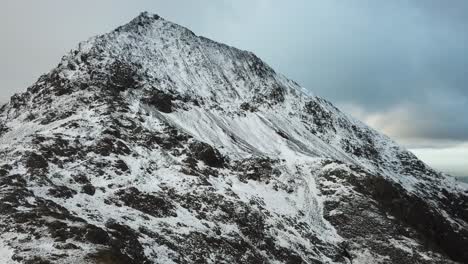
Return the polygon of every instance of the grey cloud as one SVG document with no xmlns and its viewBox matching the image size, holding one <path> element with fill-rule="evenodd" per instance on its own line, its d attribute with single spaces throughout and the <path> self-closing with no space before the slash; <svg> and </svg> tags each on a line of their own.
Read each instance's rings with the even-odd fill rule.
<svg viewBox="0 0 468 264">
<path fill-rule="evenodd" d="M 422 139 L 427 146 L 428 141 L 433 143 L 434 147 L 441 147 L 455 143 L 459 143 L 467 140 L 466 129 L 468 126 L 468 121 L 464 113 L 456 113 L 461 106 L 440 106 L 415 104 L 397 105 L 387 111 L 368 112 L 364 109 L 353 105 L 348 104 L 343 107 L 349 113 L 364 121 L 373 127 L 389 135 L 393 135 L 397 140 L 402 141 L 407 145 L 413 147 L 419 144 Z"/>
</svg>

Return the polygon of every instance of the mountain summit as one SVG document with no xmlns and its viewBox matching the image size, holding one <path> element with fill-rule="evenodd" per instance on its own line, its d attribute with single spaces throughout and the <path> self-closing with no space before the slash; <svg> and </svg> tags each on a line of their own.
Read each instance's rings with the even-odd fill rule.
<svg viewBox="0 0 468 264">
<path fill-rule="evenodd" d="M 468 186 L 433 170 L 390 139 L 343 113 L 326 100 L 308 93 L 296 83 L 277 73 L 255 55 L 196 35 L 185 28 L 148 13 L 143 13 L 129 23 L 111 32 L 84 42 L 65 56 L 57 67 L 42 77 L 24 93 L 13 96 L 0 110 L 0 263 L 345 263 L 468 263 Z"/>
</svg>

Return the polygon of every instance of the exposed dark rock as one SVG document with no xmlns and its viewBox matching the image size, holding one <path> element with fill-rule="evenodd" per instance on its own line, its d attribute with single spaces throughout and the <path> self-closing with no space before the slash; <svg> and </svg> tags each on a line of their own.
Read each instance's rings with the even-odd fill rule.
<svg viewBox="0 0 468 264">
<path fill-rule="evenodd" d="M 185 238 L 177 242 L 183 247 L 180 247 L 181 253 L 187 257 L 192 263 L 207 263 L 208 259 L 213 256 L 220 262 L 233 263 L 267 263 L 267 259 L 258 252 L 246 241 L 241 238 L 221 238 L 209 236 L 198 232 L 192 232 Z"/>
<path fill-rule="evenodd" d="M 65 119 L 71 116 L 75 112 L 66 110 L 64 111 L 50 112 L 41 118 L 41 120 L 40 124 L 43 125 L 47 125 L 58 120 L 60 120 Z"/>
<path fill-rule="evenodd" d="M 80 247 L 72 243 L 66 243 L 64 244 L 57 244 L 53 246 L 58 249 L 72 250 L 81 249 Z"/>
<path fill-rule="evenodd" d="M 342 139 L 341 144 L 346 152 L 350 153 L 358 157 L 364 157 L 370 160 L 378 160 L 379 156 L 378 152 L 375 148 L 373 142 L 367 142 L 367 144 L 363 145 L 356 145 L 356 143 L 352 143 L 347 139 Z"/>
<path fill-rule="evenodd" d="M 126 189 L 118 191 L 116 194 L 118 201 L 123 202 L 125 205 L 155 217 L 161 217 L 178 216 L 175 212 L 175 208 L 171 201 L 164 197 L 154 195 L 140 192 L 139 190 L 133 187 L 131 187 Z"/>
<path fill-rule="evenodd" d="M 243 160 L 236 162 L 235 166 L 241 172 L 239 177 L 241 181 L 246 182 L 249 180 L 260 181 L 267 181 L 272 178 L 279 176 L 280 172 L 272 167 L 276 161 L 266 157 L 257 157 Z"/>
<path fill-rule="evenodd" d="M 45 171 L 49 170 L 48 169 L 48 162 L 42 155 L 32 152 L 30 153 L 29 153 L 27 158 L 26 159 L 26 165 L 30 172 Z"/>
<path fill-rule="evenodd" d="M 464 262 L 468 261 L 468 252 L 462 249 L 468 244 L 468 232 L 465 230 L 460 230 L 446 219 L 443 215 L 437 213 L 431 208 L 429 204 L 419 197 L 406 193 L 400 185 L 393 184 L 381 177 L 366 177 L 358 187 L 364 192 L 369 191 L 374 198 L 381 203 L 382 206 L 398 218 L 412 226 L 421 233 L 426 236 L 427 243 L 433 242 L 456 261 Z"/>
<path fill-rule="evenodd" d="M 378 175 L 371 175 L 356 166 L 350 171 L 338 169 L 329 171 L 322 176 L 327 179 L 335 182 L 339 179 L 344 180 L 358 192 L 370 198 L 358 199 L 347 207 L 339 207 L 344 213 L 328 218 L 341 230 L 341 234 L 348 238 L 372 236 L 376 233 L 382 232 L 394 237 L 400 236 L 418 238 L 431 249 L 448 255 L 456 261 L 465 261 L 467 256 L 465 251 L 459 249 L 468 244 L 468 233 L 459 230 L 445 219 L 442 215 L 434 211 L 427 202 L 419 197 L 407 193 L 401 186 Z M 391 257 L 394 263 L 408 263 L 408 256 L 404 256 L 405 252 L 392 251 Z M 366 214 L 370 211 L 376 211 L 371 207 L 377 207 L 385 213 L 379 218 L 369 218 Z M 388 255 L 389 248 L 381 244 L 373 244 L 374 250 Z M 386 213 L 395 216 L 396 221 L 386 217 Z M 333 208 L 338 205 L 327 204 Z M 374 199 L 377 204 L 371 204 Z M 360 208 L 367 209 L 359 212 Z"/>
<path fill-rule="evenodd" d="M 152 106 L 153 106 L 160 111 L 164 113 L 169 113 L 173 112 L 174 108 L 173 102 L 176 98 L 171 94 L 155 89 L 154 89 L 146 99 L 144 99 L 144 102 Z"/>
<path fill-rule="evenodd" d="M 65 186 L 55 186 L 55 187 L 49 190 L 48 193 L 50 195 L 57 198 L 63 198 L 67 199 L 68 198 L 72 198 L 77 192 Z"/>
<path fill-rule="evenodd" d="M 120 252 L 122 257 L 128 261 L 125 263 L 134 264 L 132 263 L 139 264 L 152 263 L 145 255 L 144 250 L 138 239 L 139 235 L 136 231 L 125 225 L 119 224 L 113 221 L 111 221 L 106 223 L 106 227 L 107 227 L 111 235 L 110 245 L 112 249 L 111 252 Z M 128 258 L 124 257 L 128 255 Z"/>
<path fill-rule="evenodd" d="M 245 102 L 240 105 L 240 109 L 244 111 L 254 112 L 258 110 L 257 107 L 254 106 L 247 102 Z"/>
<path fill-rule="evenodd" d="M 60 87 L 55 89 L 55 95 L 57 96 L 61 96 L 69 94 L 71 94 L 73 90 L 72 89 L 68 89 L 64 87 Z"/>
<path fill-rule="evenodd" d="M 208 144 L 207 144 L 203 142 L 194 142 L 189 145 L 190 152 L 191 151 L 196 159 L 200 160 L 204 162 L 209 166 L 216 167 L 220 167 L 224 166 L 225 160 L 225 158 L 221 155 L 219 151 Z"/>
<path fill-rule="evenodd" d="M 249 207 L 243 207 L 235 213 L 234 220 L 237 224 L 241 232 L 252 241 L 258 244 L 262 243 L 265 238 L 265 218 L 259 211 L 253 210 Z"/>
<path fill-rule="evenodd" d="M 271 90 L 268 96 L 270 98 L 268 98 L 270 102 L 279 103 L 284 102 L 285 98 L 285 88 L 284 88 L 280 86 L 274 86 Z"/>
<path fill-rule="evenodd" d="M 0 121 L 0 136 L 1 136 L 7 132 L 8 132 L 9 129 L 8 128 L 4 123 Z"/>
<path fill-rule="evenodd" d="M 84 231 L 84 239 L 94 244 L 99 244 L 104 245 L 108 244 L 110 239 L 109 236 L 106 231 L 105 231 L 101 228 L 88 224 L 81 230 Z"/>
<path fill-rule="evenodd" d="M 120 133 L 119 129 L 115 128 L 110 128 L 105 130 L 104 129 L 103 134 L 113 136 L 120 139 L 121 137 L 121 131 Z"/>
<path fill-rule="evenodd" d="M 4 165 L 0 167 L 0 177 L 8 175 L 8 174 L 12 168 L 12 166 L 10 165 Z"/>
<path fill-rule="evenodd" d="M 190 156 L 186 158 L 182 161 L 186 164 L 187 164 L 190 169 L 194 170 L 198 167 L 197 166 L 198 161 L 194 158 Z"/>
<path fill-rule="evenodd" d="M 224 234 L 219 230 L 215 230 L 218 236 L 202 235 L 195 231 L 175 245 L 168 242 L 167 246 L 174 250 L 191 256 L 202 263 L 207 263 L 201 259 L 205 257 L 210 253 L 215 255 L 217 260 L 222 261 L 232 261 L 235 263 L 262 263 L 268 260 L 275 259 L 284 263 L 310 263 L 311 259 L 305 260 L 297 253 L 290 249 L 285 248 L 275 243 L 275 238 L 271 236 L 270 229 L 273 227 L 266 223 L 267 215 L 263 215 L 262 209 L 257 209 L 250 205 L 234 200 L 222 195 L 207 191 L 194 191 L 189 194 L 181 196 L 171 196 L 171 198 L 177 201 L 185 208 L 191 212 L 196 213 L 198 218 L 208 221 L 216 220 L 218 223 L 235 224 L 243 235 L 231 237 Z M 336 253 L 330 251 L 330 257 L 339 259 L 342 253 Z M 258 254 L 258 249 L 268 255 L 267 257 Z M 189 252 L 185 247 L 186 243 L 191 245 Z M 156 236 L 146 231 L 141 231 L 150 236 Z M 317 245 L 321 243 L 318 239 L 315 242 Z M 304 230 L 309 230 L 309 227 L 305 227 Z"/>
<path fill-rule="evenodd" d="M 94 262 L 101 264 L 129 264 L 134 263 L 136 264 L 128 255 L 124 254 L 118 249 L 113 248 L 107 249 L 108 248 L 100 250 L 96 253 L 95 253 L 88 255 L 88 259 L 92 260 Z"/>
<path fill-rule="evenodd" d="M 343 148 L 346 152 L 350 153 L 358 157 L 364 157 L 372 161 L 377 161 L 381 158 L 379 152 L 376 148 L 376 145 L 374 141 L 371 136 L 370 131 L 366 131 L 360 128 L 355 125 L 346 128 L 351 129 L 353 133 L 358 140 L 358 142 L 351 143 L 349 139 L 342 139 L 341 144 Z"/>
<path fill-rule="evenodd" d="M 33 258 L 25 259 L 24 262 L 26 264 L 52 264 L 54 263 L 44 258 L 40 257 L 31 257 Z"/>
<path fill-rule="evenodd" d="M 27 115 L 25 119 L 27 121 L 32 121 L 36 119 L 36 116 L 32 113 L 31 113 Z"/>
<path fill-rule="evenodd" d="M 51 237 L 55 239 L 55 241 L 65 242 L 67 239 L 72 238 L 76 236 L 80 236 L 82 235 L 79 229 L 80 228 L 73 227 L 69 227 L 67 223 L 60 221 L 56 220 L 48 224 L 47 226 L 51 235 Z"/>
<path fill-rule="evenodd" d="M 116 161 L 114 166 L 118 169 L 123 172 L 128 172 L 129 170 L 129 168 L 126 163 L 122 160 L 118 160 Z"/>
<path fill-rule="evenodd" d="M 262 78 L 263 78 L 271 74 L 274 74 L 274 70 L 269 67 L 259 58 L 255 55 L 254 54 L 250 54 L 251 56 L 249 59 L 250 65 L 249 65 L 251 70 L 258 76 Z"/>
<path fill-rule="evenodd" d="M 72 176 L 75 181 L 76 182 L 80 184 L 86 184 L 90 183 L 89 179 L 84 175 L 82 174 L 78 174 L 80 175 L 76 175 Z"/>
<path fill-rule="evenodd" d="M 84 193 L 85 193 L 92 196 L 93 195 L 94 195 L 96 190 L 94 186 L 91 184 L 88 183 L 84 185 L 83 184 L 81 192 Z"/>
<path fill-rule="evenodd" d="M 24 95 L 18 94 L 14 94 L 10 99 L 10 104 L 13 108 L 18 109 L 20 109 L 26 105 L 26 96 Z"/>
<path fill-rule="evenodd" d="M 162 134 L 151 134 L 147 135 L 146 142 L 146 146 L 150 147 L 154 147 L 156 145 L 161 147 L 166 150 L 172 150 L 176 148 L 184 148 L 184 146 L 191 137 L 189 135 L 182 133 L 176 129 L 171 127 L 167 127 Z"/>
<path fill-rule="evenodd" d="M 289 139 L 289 136 L 284 132 L 279 130 L 275 132 L 277 133 L 277 134 L 283 138 L 287 140 Z"/>
<path fill-rule="evenodd" d="M 408 175 L 422 174 L 429 175 L 435 178 L 442 178 L 440 174 L 437 173 L 431 169 L 425 164 L 416 157 L 415 155 L 408 151 L 400 151 L 402 152 L 398 152 L 397 156 L 401 163 L 402 167 L 401 173 Z"/>
<path fill-rule="evenodd" d="M 127 155 L 131 153 L 130 149 L 129 148 L 125 143 L 120 140 L 116 140 L 106 137 L 102 139 L 98 142 L 98 143 L 93 150 L 96 153 L 104 156 L 108 156 L 112 154 L 117 155 Z"/>
<path fill-rule="evenodd" d="M 122 61 L 117 60 L 110 65 L 110 77 L 107 83 L 107 87 L 111 92 L 116 93 L 121 92 L 127 89 L 135 88 L 138 86 L 137 75 L 137 71 L 134 66 L 126 63 Z"/>
<path fill-rule="evenodd" d="M 39 149 L 42 154 L 47 160 L 52 162 L 57 165 L 61 164 L 65 162 L 69 162 L 74 160 L 83 158 L 83 146 L 77 140 L 73 141 L 69 141 L 64 139 L 59 135 L 54 135 L 54 137 L 49 138 L 45 138 L 41 136 L 36 136 L 33 140 L 34 144 L 38 145 Z"/>
<path fill-rule="evenodd" d="M 315 129 L 316 128 L 318 132 L 323 133 L 322 134 L 327 132 L 328 131 L 336 132 L 336 129 L 333 123 L 333 119 L 331 113 L 315 100 L 311 100 L 306 103 L 304 107 L 304 111 L 308 114 L 312 116 L 312 121 L 315 125 Z"/>
</svg>

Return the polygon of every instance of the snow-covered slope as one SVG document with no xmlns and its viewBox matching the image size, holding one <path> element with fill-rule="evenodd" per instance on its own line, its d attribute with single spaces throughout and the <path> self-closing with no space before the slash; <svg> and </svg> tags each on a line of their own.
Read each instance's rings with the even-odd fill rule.
<svg viewBox="0 0 468 264">
<path fill-rule="evenodd" d="M 40 79 L 23 94 L 16 95 L 0 109 L 0 260 L 9 263 L 407 263 L 435 263 L 468 262 L 468 196 L 467 185 L 434 171 L 388 138 L 343 113 L 324 99 L 309 94 L 296 83 L 277 73 L 253 54 L 197 36 L 187 29 L 151 14 L 143 13 L 128 24 L 109 33 L 84 42 L 64 57 L 58 66 Z"/>
</svg>

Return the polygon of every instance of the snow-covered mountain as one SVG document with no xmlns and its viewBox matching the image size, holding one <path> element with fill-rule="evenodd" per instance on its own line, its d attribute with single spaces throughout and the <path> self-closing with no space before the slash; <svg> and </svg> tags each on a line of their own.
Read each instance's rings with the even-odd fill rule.
<svg viewBox="0 0 468 264">
<path fill-rule="evenodd" d="M 468 185 L 433 170 L 390 139 L 340 111 L 325 99 L 309 94 L 296 83 L 277 73 L 253 54 L 196 35 L 187 29 L 151 14 L 143 13 L 129 23 L 107 34 L 90 39 L 65 56 L 57 67 L 42 77 L 24 93 L 12 97 L 9 103 L 0 108 L 0 263 L 457 263 L 468 263 Z"/>
</svg>

